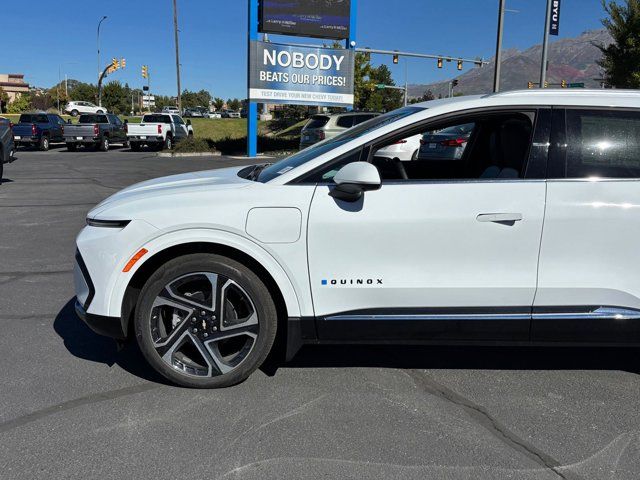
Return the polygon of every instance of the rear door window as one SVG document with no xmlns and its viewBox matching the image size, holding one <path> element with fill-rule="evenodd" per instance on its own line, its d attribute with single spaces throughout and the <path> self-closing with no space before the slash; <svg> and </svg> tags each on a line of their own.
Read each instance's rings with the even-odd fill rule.
<svg viewBox="0 0 640 480">
<path fill-rule="evenodd" d="M 351 115 L 346 115 L 348 116 L 342 116 L 337 119 L 336 124 L 338 127 L 345 128 L 351 128 L 354 124 L 354 122 L 355 116 Z"/>
<path fill-rule="evenodd" d="M 356 115 L 355 118 L 354 125 L 357 125 L 366 121 L 370 120 L 370 119 L 375 117 L 377 115 L 364 114 L 366 115 Z"/>
<path fill-rule="evenodd" d="M 317 115 L 312 117 L 311 118 L 307 123 L 304 128 L 307 129 L 317 129 L 326 126 L 329 121 L 329 116 Z"/>
<path fill-rule="evenodd" d="M 560 172 L 564 171 L 566 178 L 587 178 L 591 177 L 612 178 L 640 178 L 640 112 L 632 111 L 597 110 L 576 110 L 566 110 L 567 147 L 566 156 Z"/>
</svg>

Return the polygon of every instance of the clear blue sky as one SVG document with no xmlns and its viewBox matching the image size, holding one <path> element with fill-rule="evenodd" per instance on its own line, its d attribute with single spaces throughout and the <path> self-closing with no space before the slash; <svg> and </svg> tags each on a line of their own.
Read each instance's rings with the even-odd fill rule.
<svg viewBox="0 0 640 480">
<path fill-rule="evenodd" d="M 152 90 L 156 93 L 175 95 L 176 88 L 173 34 L 172 0 L 65 0 L 54 7 L 50 0 L 2 1 L 2 46 L 0 58 L 0 73 L 24 73 L 29 84 L 47 87 L 57 83 L 59 66 L 69 77 L 95 83 L 97 66 L 96 49 L 96 25 L 103 14 L 109 17 L 102 25 L 101 44 L 103 63 L 114 56 L 127 58 L 127 69 L 110 77 L 135 86 L 141 86 L 140 66 L 148 63 L 152 76 Z M 358 25 L 358 45 L 384 49 L 395 49 L 467 57 L 494 55 L 498 0 L 359 0 Z M 208 89 L 214 96 L 243 98 L 246 94 L 246 48 L 247 0 L 179 0 L 183 87 L 191 90 Z M 504 47 L 524 49 L 542 41 L 545 0 L 507 0 L 507 7 L 520 12 L 506 14 Z M 561 37 L 574 36 L 586 30 L 601 28 L 600 20 L 604 15 L 599 0 L 563 0 Z M 454 76 L 457 72 L 454 62 L 439 71 L 433 62 L 409 59 L 409 83 L 425 83 Z M 404 82 L 404 66 L 393 67 L 395 81 Z M 294 42 L 312 43 L 309 39 L 286 37 Z M 374 57 L 374 62 L 384 59 Z"/>
</svg>

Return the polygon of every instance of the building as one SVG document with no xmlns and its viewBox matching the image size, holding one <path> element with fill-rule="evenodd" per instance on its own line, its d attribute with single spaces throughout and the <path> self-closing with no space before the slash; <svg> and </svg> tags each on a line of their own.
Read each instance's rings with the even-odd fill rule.
<svg viewBox="0 0 640 480">
<path fill-rule="evenodd" d="M 25 83 L 23 74 L 0 74 L 0 87 L 4 92 L 8 94 L 9 99 L 9 103 L 13 102 L 17 98 L 24 93 L 29 93 L 29 84 Z"/>
</svg>

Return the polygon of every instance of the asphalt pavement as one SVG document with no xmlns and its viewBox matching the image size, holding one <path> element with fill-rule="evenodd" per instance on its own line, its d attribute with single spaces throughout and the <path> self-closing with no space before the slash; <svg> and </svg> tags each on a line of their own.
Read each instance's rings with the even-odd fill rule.
<svg viewBox="0 0 640 480">
<path fill-rule="evenodd" d="M 9 479 L 273 479 L 559 479 L 638 479 L 640 470 L 640 349 L 313 346 L 304 348 L 291 363 L 262 369 L 240 385 L 223 390 L 197 391 L 170 386 L 149 369 L 134 346 L 118 351 L 114 342 L 94 334 L 74 315 L 72 272 L 75 234 L 83 227 L 86 212 L 103 198 L 130 184 L 158 176 L 248 163 L 223 157 L 159 158 L 152 153 L 121 150 L 69 153 L 58 147 L 48 152 L 20 151 L 16 162 L 5 166 L 5 178 L 0 190 L 0 480 Z"/>
</svg>

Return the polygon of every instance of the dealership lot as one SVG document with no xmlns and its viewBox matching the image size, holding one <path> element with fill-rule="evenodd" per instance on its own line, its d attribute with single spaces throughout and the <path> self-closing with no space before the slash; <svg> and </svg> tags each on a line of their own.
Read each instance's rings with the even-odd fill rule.
<svg viewBox="0 0 640 480">
<path fill-rule="evenodd" d="M 239 386 L 218 391 L 197 391 L 171 387 L 153 373 L 132 345 L 119 352 L 113 342 L 94 334 L 74 316 L 72 275 L 74 237 L 83 224 L 86 212 L 96 203 L 126 185 L 157 176 L 247 163 L 229 158 L 157 158 L 154 153 L 123 150 L 69 153 L 57 146 L 49 152 L 20 151 L 16 162 L 5 166 L 5 181 L 0 187 L 0 312 L 2 365 L 0 383 L 0 478 L 239 478 L 407 478 L 632 479 L 640 469 L 640 365 L 638 349 L 619 349 L 324 346 L 304 348 L 289 365 L 268 365 Z"/>
</svg>

